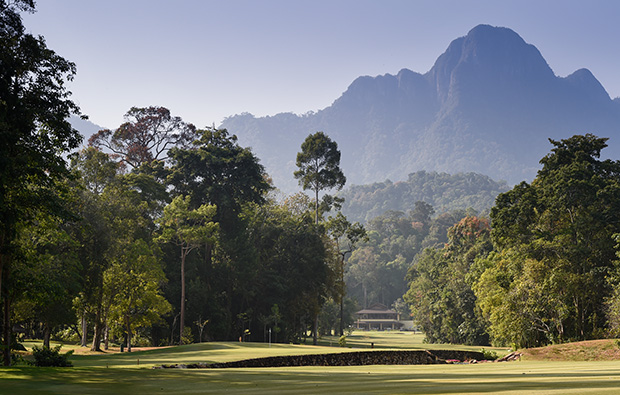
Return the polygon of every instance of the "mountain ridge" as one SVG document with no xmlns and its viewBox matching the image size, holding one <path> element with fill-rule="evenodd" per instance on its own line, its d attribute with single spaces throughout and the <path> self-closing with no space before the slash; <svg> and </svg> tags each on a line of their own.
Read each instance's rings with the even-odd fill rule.
<svg viewBox="0 0 620 395">
<path fill-rule="evenodd" d="M 252 147 L 280 189 L 291 192 L 299 189 L 292 175 L 295 168 L 295 157 L 306 135 L 322 130 L 339 144 L 342 154 L 342 167 L 349 181 L 355 185 L 391 179 L 404 179 L 408 174 L 420 170 L 454 173 L 461 172 L 475 172 L 512 183 L 533 179 L 539 166 L 538 162 L 551 147 L 547 140 L 566 138 L 574 134 L 592 133 L 605 137 L 611 137 L 609 154 L 617 157 L 620 152 L 615 141 L 620 133 L 620 100 L 611 98 L 600 83 L 588 69 L 580 69 L 565 77 L 558 77 L 535 46 L 527 43 L 510 28 L 479 25 L 469 31 L 467 35 L 453 40 L 443 54 L 439 56 L 430 70 L 423 74 L 403 68 L 396 74 L 357 77 L 330 106 L 316 112 L 302 115 L 284 113 L 259 118 L 247 113 L 226 118 L 221 126 L 238 136 L 241 144 Z"/>
</svg>

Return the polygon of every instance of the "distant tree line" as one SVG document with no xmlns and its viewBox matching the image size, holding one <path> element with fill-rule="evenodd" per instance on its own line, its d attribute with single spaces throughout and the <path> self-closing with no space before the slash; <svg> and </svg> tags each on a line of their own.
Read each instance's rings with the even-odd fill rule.
<svg viewBox="0 0 620 395">
<path fill-rule="evenodd" d="M 483 215 L 487 215 L 498 194 L 505 192 L 510 189 L 505 182 L 495 181 L 485 175 L 474 173 L 466 173 L 452 174 L 422 171 L 409 174 L 407 181 L 393 181 L 388 180 L 365 185 L 352 185 L 337 195 L 345 199 L 343 206 L 343 213 L 353 221 L 367 222 L 389 211 L 397 211 L 406 212 L 413 209 L 416 202 L 424 202 L 432 206 L 436 212 L 442 213 L 470 208 Z"/>
</svg>

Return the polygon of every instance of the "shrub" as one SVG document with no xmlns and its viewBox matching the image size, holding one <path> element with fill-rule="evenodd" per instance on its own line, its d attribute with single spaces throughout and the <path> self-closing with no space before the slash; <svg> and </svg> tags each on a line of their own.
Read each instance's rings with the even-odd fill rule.
<svg viewBox="0 0 620 395">
<path fill-rule="evenodd" d="M 32 348 L 34 360 L 34 365 L 41 367 L 73 367 L 72 363 L 68 361 L 68 357 L 73 353 L 73 350 L 63 354 L 60 354 L 61 344 L 53 348 L 35 346 Z"/>
<path fill-rule="evenodd" d="M 492 350 L 487 350 L 483 348 L 481 351 L 483 353 L 485 361 L 486 360 L 488 360 L 493 361 L 498 359 L 498 356 L 496 352 Z"/>
<path fill-rule="evenodd" d="M 189 327 L 184 327 L 183 333 L 182 336 L 182 343 L 185 344 L 189 344 L 193 343 L 194 339 L 191 328 Z"/>
<path fill-rule="evenodd" d="M 338 341 L 340 347 L 346 347 L 347 344 L 346 339 L 346 337 L 348 336 L 344 335 L 340 337 Z"/>
</svg>

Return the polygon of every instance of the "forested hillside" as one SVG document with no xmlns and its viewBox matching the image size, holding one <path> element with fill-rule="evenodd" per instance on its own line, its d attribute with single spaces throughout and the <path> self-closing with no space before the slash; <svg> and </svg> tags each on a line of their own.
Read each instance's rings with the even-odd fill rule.
<svg viewBox="0 0 620 395">
<path fill-rule="evenodd" d="M 406 212 L 414 209 L 415 203 L 419 201 L 425 202 L 431 205 L 438 214 L 450 211 L 472 209 L 481 214 L 488 213 L 494 202 L 497 195 L 508 190 L 507 182 L 497 182 L 484 175 L 473 173 L 464 173 L 452 174 L 433 172 L 420 171 L 409 175 L 406 181 L 393 182 L 389 180 L 383 182 L 366 185 L 355 185 L 345 189 L 338 195 L 344 198 L 343 211 L 348 218 L 355 221 L 367 222 L 389 210 Z"/>
</svg>

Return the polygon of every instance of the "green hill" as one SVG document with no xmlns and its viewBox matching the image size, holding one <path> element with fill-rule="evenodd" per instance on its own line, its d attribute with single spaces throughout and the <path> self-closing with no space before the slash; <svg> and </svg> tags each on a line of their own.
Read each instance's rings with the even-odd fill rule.
<svg viewBox="0 0 620 395">
<path fill-rule="evenodd" d="M 341 192 L 339 196 L 344 197 L 343 213 L 352 221 L 365 222 L 390 210 L 407 212 L 413 208 L 416 201 L 423 201 L 433 206 L 437 214 L 460 209 L 465 210 L 471 208 L 480 213 L 486 213 L 493 205 L 497 195 L 510 189 L 505 181 L 496 181 L 484 175 L 476 173 L 461 173 L 452 175 L 444 173 L 420 171 L 410 174 L 407 181 L 394 182 L 387 180 L 383 182 L 364 185 L 354 185 Z"/>
</svg>

